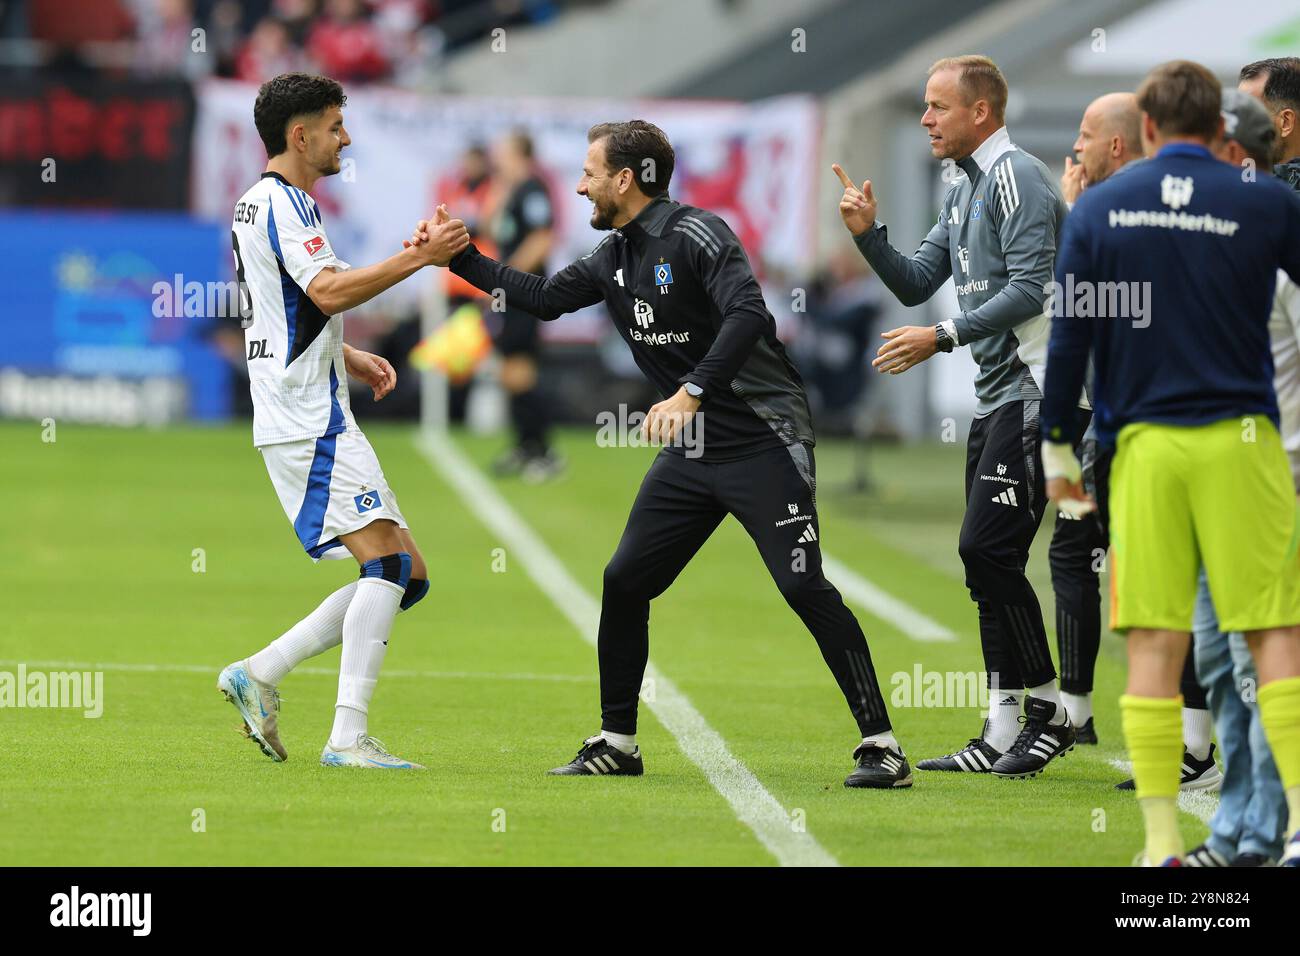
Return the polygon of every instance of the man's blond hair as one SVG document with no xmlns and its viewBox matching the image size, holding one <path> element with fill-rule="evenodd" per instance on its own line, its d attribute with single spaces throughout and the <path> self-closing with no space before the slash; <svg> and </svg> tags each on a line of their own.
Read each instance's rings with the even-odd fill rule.
<svg viewBox="0 0 1300 956">
<path fill-rule="evenodd" d="M 969 106 L 982 99 L 988 103 L 993 119 L 1001 125 L 1004 120 L 1008 95 L 1008 87 L 1005 79 L 999 68 L 990 58 L 980 55 L 962 55 L 939 59 L 931 66 L 927 75 L 931 76 L 942 70 L 956 70 L 958 75 L 958 86 L 966 101 L 965 105 Z"/>
</svg>

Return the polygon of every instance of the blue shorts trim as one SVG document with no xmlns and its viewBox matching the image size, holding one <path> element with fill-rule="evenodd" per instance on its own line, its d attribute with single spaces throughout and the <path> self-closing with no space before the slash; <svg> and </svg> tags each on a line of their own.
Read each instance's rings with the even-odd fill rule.
<svg viewBox="0 0 1300 956">
<path fill-rule="evenodd" d="M 331 435 L 316 439 L 315 450 L 302 505 L 294 522 L 294 528 L 304 548 L 314 559 L 337 543 L 337 538 L 325 543 L 320 541 L 330 497 L 330 485 L 334 466 L 337 436 Z"/>
</svg>

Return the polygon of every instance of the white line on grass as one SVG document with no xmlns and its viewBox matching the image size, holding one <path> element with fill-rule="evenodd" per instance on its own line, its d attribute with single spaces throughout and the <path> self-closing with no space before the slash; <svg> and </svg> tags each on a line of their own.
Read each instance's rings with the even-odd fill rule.
<svg viewBox="0 0 1300 956">
<path fill-rule="evenodd" d="M 1207 825 L 1219 806 L 1219 799 L 1216 793 L 1212 791 L 1180 791 L 1177 802 L 1180 809 L 1184 812 L 1195 817 Z M 1109 760 L 1110 765 L 1131 776 L 1132 772 L 1131 762 L 1118 758 Z"/>
<path fill-rule="evenodd" d="M 952 642 L 958 640 L 955 633 L 877 586 L 845 564 L 822 551 L 823 568 L 827 578 L 851 601 L 892 626 L 911 639 L 923 642 Z"/>
<path fill-rule="evenodd" d="M 24 665 L 29 669 L 40 669 L 60 671 L 88 671 L 160 673 L 195 673 L 216 675 L 221 669 L 210 664 L 175 664 L 1 659 L 0 666 Z M 514 680 L 577 683 L 595 683 L 595 676 L 529 673 L 509 673 L 383 669 L 383 678 Z M 293 668 L 293 673 L 333 677 L 337 678 L 339 669 L 307 666 Z"/>
<path fill-rule="evenodd" d="M 94 671 L 150 673 L 182 673 L 214 675 L 220 671 L 222 664 L 214 662 L 203 664 L 170 663 L 111 662 L 18 659 L 0 659 L 0 667 L 15 667 L 21 664 L 28 668 L 58 671 Z M 595 684 L 598 680 L 595 674 L 579 675 L 524 672 L 484 672 L 394 669 L 384 668 L 384 678 L 449 680 L 456 679 L 492 681 L 501 680 Z M 826 683 L 821 679 L 802 680 L 722 677 L 716 678 L 698 677 L 695 683 L 721 685 L 732 688 L 741 687 L 789 689 L 804 687 L 824 689 Z M 293 669 L 292 674 L 338 678 L 337 668 L 298 666 Z"/>
<path fill-rule="evenodd" d="M 686 756 L 702 770 L 708 780 L 730 804 L 738 819 L 745 823 L 781 865 L 806 866 L 835 866 L 839 864 L 808 831 L 796 832 L 789 813 L 746 766 L 731 754 L 724 739 L 712 728 L 684 694 L 651 661 L 644 672 L 654 688 L 654 700 L 645 703 L 674 738 Z M 570 622 L 586 642 L 595 647 L 599 618 L 599 606 L 535 532 L 520 517 L 449 438 L 435 433 L 417 438 L 417 447 L 439 474 L 456 490 L 465 504 L 510 551 L 538 587 Z"/>
</svg>

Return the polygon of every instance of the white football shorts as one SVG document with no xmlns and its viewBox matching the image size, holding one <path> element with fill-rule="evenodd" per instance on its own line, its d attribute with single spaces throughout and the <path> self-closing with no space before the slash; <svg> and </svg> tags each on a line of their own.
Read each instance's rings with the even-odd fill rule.
<svg viewBox="0 0 1300 956">
<path fill-rule="evenodd" d="M 400 511 L 395 497 L 387 483 L 373 448 L 359 429 L 350 430 L 317 439 L 267 445 L 260 449 L 280 502 L 304 549 L 313 560 L 346 558 L 351 556 L 338 537 L 359 530 L 376 520 L 388 519 L 404 529 L 408 527 Z"/>
</svg>

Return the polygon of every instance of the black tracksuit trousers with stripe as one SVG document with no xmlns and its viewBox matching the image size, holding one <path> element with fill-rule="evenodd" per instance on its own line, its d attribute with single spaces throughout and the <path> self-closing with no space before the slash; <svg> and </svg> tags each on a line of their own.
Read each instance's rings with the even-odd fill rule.
<svg viewBox="0 0 1300 956">
<path fill-rule="evenodd" d="M 1049 561 L 1056 604 L 1056 619 L 1061 691 L 1082 695 L 1093 692 L 1096 659 L 1100 649 L 1102 615 L 1099 573 L 1109 545 L 1109 480 L 1114 451 L 1100 447 L 1094 438 L 1086 438 L 1075 448 L 1082 465 L 1084 489 L 1097 501 L 1098 510 L 1080 519 L 1068 519 L 1058 513 L 1049 551 Z M 1180 684 L 1185 708 L 1208 709 L 1207 693 L 1196 680 L 1194 647 L 1190 647 Z"/>
<path fill-rule="evenodd" d="M 1022 689 L 1047 683 L 1056 677 L 1039 601 L 1025 573 L 1031 546 L 1047 503 L 1041 468 L 1037 400 L 1015 400 L 972 422 L 967 445 L 966 508 L 959 539 L 959 550 L 966 572 L 966 584 L 978 608 L 980 637 L 990 688 Z"/>
<path fill-rule="evenodd" d="M 865 638 L 857 621 L 823 573 L 815 498 L 815 467 L 811 448 L 802 444 L 775 447 L 739 460 L 718 462 L 689 458 L 676 449 L 659 452 L 642 483 L 617 550 L 605 569 L 598 646 L 603 731 L 635 734 L 639 695 L 648 658 L 648 627 L 651 601 L 665 591 L 728 514 L 734 515 L 753 539 L 779 591 L 814 636 L 863 736 L 884 732 L 891 727 Z"/>
</svg>

